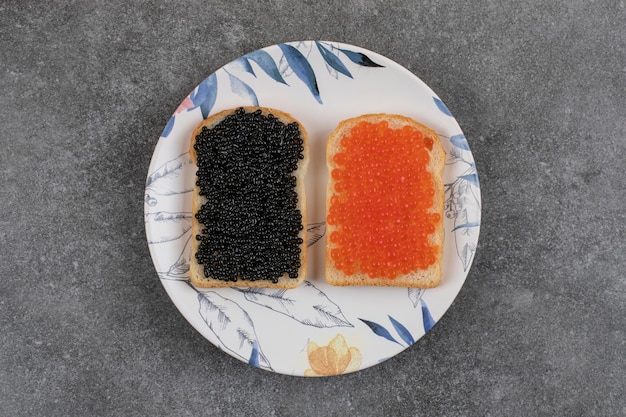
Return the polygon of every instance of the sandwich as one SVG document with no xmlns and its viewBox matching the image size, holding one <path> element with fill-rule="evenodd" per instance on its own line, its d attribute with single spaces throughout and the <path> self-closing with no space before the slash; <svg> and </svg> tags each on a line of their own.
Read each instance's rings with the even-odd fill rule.
<svg viewBox="0 0 626 417">
<path fill-rule="evenodd" d="M 329 171 L 326 200 L 326 234 L 325 278 L 328 283 L 338 286 L 394 286 L 424 288 L 436 287 L 440 282 L 442 274 L 444 188 L 442 175 L 445 163 L 445 153 L 438 136 L 432 129 L 406 116 L 389 114 L 368 114 L 342 121 L 329 136 L 326 149 L 326 160 Z"/>
<path fill-rule="evenodd" d="M 190 282 L 197 287 L 249 287 L 294 288 L 304 280 L 306 269 L 306 209 L 304 179 L 308 163 L 308 135 L 302 124 L 284 111 L 261 107 L 242 107 L 222 111 L 203 120 L 193 132 L 190 142 L 190 155 L 197 167 L 192 207 L 192 253 L 190 265 Z"/>
</svg>

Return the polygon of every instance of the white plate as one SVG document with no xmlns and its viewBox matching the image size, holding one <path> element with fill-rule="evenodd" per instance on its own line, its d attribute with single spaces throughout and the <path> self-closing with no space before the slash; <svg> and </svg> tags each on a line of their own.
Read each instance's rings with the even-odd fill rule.
<svg viewBox="0 0 626 417">
<path fill-rule="evenodd" d="M 310 376 L 351 372 L 375 365 L 399 353 L 417 341 L 442 317 L 462 287 L 475 254 L 480 224 L 480 190 L 474 160 L 461 129 L 444 104 L 430 88 L 405 68 L 381 55 L 355 46 L 332 42 L 304 41 L 271 46 L 240 57 L 213 73 L 185 98 L 167 124 L 156 146 L 151 162 L 145 188 L 145 225 L 150 252 L 162 284 L 180 312 L 205 338 L 232 356 L 264 369 L 290 375 Z M 306 181 L 309 239 L 307 281 L 299 288 L 285 291 L 267 290 L 243 291 L 235 289 L 196 289 L 188 283 L 188 263 L 190 258 L 191 196 L 195 171 L 188 154 L 191 131 L 207 115 L 241 105 L 260 105 L 284 110 L 301 121 L 310 135 L 310 162 Z M 445 196 L 443 279 L 437 288 L 425 290 L 370 287 L 333 287 L 325 283 L 323 275 L 325 236 L 325 191 L 327 179 L 325 160 L 325 140 L 340 120 L 363 114 L 380 112 L 404 114 L 429 126 L 440 134 L 447 156 L 444 174 Z"/>
</svg>

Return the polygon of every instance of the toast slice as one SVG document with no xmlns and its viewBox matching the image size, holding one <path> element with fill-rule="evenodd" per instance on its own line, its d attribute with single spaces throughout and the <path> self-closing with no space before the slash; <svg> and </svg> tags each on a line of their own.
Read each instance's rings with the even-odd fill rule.
<svg viewBox="0 0 626 417">
<path fill-rule="evenodd" d="M 192 251 L 190 263 L 190 282 L 197 287 L 263 287 L 287 289 L 297 287 L 306 277 L 306 207 L 304 179 L 308 164 L 308 135 L 302 124 L 284 111 L 262 107 L 249 106 L 222 111 L 203 120 L 193 132 L 190 143 L 190 155 L 197 168 L 192 207 Z"/>
<path fill-rule="evenodd" d="M 326 235 L 325 279 L 329 283 L 336 286 L 386 286 L 428 288 L 436 287 L 441 282 L 442 268 L 444 187 L 442 178 L 445 161 L 445 152 L 436 133 L 429 128 L 408 117 L 389 114 L 368 114 L 342 121 L 330 135 L 327 142 L 326 155 L 329 176 L 326 199 L 327 224 Z M 399 174 L 400 183 L 396 180 L 383 180 L 380 176 L 381 170 L 392 172 L 405 172 L 393 169 L 404 164 L 419 164 L 412 159 L 415 152 L 412 145 L 398 145 L 386 139 L 380 144 L 368 147 L 362 144 L 370 139 L 364 134 L 369 128 L 370 134 L 390 137 L 403 129 L 411 129 L 421 133 L 426 147 L 419 142 L 414 142 L 428 151 L 428 162 L 421 161 L 432 180 L 432 185 L 418 185 Z M 421 191 L 416 194 L 417 198 L 408 197 L 410 187 L 431 187 L 432 200 Z M 380 197 L 377 201 L 387 206 L 372 206 L 372 192 Z M 352 207 L 350 214 L 336 215 L 330 213 L 346 209 Z M 386 133 L 376 133 L 382 122 L 386 123 Z M 349 165 L 345 158 L 357 154 Z M 394 240 L 404 239 L 401 244 L 394 247 Z M 384 146 L 387 151 L 379 151 L 380 146 Z M 416 261 L 421 257 L 429 261 Z M 355 135 L 361 135 L 357 140 L 353 140 Z M 362 179 L 354 181 L 354 175 Z M 431 233 L 423 233 L 424 227 Z M 399 201 L 404 201 L 399 209 Z M 421 232 L 413 233 L 421 227 Z M 412 174 L 406 178 L 415 178 Z M 413 207 L 421 205 L 419 210 Z M 431 226 L 423 225 L 430 222 Z"/>
</svg>

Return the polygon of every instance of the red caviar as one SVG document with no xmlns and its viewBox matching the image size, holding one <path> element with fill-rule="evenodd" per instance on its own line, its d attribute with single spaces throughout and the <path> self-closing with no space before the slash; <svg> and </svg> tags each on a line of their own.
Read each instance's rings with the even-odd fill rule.
<svg viewBox="0 0 626 417">
<path fill-rule="evenodd" d="M 431 245 L 429 241 L 442 217 L 437 213 L 430 213 L 435 192 L 432 176 L 426 171 L 434 141 L 429 137 L 424 137 L 421 131 L 408 126 L 398 129 L 391 129 L 385 120 L 375 124 L 364 122 L 358 124 L 342 139 L 340 151 L 334 155 L 330 175 L 335 182 L 334 193 L 330 200 L 327 223 L 337 228 L 328 236 L 333 246 L 330 254 L 337 268 L 347 274 L 364 273 L 372 277 L 383 277 L 391 279 L 418 269 L 426 269 L 436 261 L 437 246 Z"/>
</svg>

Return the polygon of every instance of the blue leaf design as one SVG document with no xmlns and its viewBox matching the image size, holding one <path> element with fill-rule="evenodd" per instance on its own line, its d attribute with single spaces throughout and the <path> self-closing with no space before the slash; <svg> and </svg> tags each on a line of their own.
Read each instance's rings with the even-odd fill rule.
<svg viewBox="0 0 626 417">
<path fill-rule="evenodd" d="M 208 117 L 217 97 L 217 78 L 215 73 L 214 73 L 206 79 L 198 86 L 197 90 L 189 96 L 195 107 L 201 107 L 202 117 L 204 118 Z"/>
<path fill-rule="evenodd" d="M 469 151 L 470 149 L 464 134 L 458 134 L 450 137 L 451 144 L 461 149 Z"/>
<path fill-rule="evenodd" d="M 421 304 L 423 323 L 425 333 L 429 331 L 435 324 L 435 322 L 431 315 L 429 310 L 424 300 L 422 300 L 424 299 L 420 300 Z"/>
<path fill-rule="evenodd" d="M 453 233 L 455 231 L 464 228 L 477 227 L 481 226 L 479 222 L 469 222 L 471 223 L 466 223 L 456 226 L 452 229 Z"/>
<path fill-rule="evenodd" d="M 370 67 L 385 67 L 382 65 L 378 64 L 373 61 L 366 55 L 362 53 L 338 48 L 343 53 L 353 62 L 361 66 Z"/>
<path fill-rule="evenodd" d="M 410 346 L 411 345 L 415 342 L 414 339 L 408 329 L 399 322 L 393 318 L 394 317 L 388 315 L 388 317 L 393 326 L 396 331 L 400 336 L 405 343 Z"/>
<path fill-rule="evenodd" d="M 447 107 L 439 98 L 435 97 L 432 98 L 439 109 L 441 111 L 448 116 L 452 117 L 452 115 L 451 113 Z"/>
<path fill-rule="evenodd" d="M 244 57 L 255 62 L 265 73 L 276 81 L 288 85 L 282 77 L 278 68 L 276 64 L 270 55 L 266 51 L 262 50 L 258 50 L 245 55 Z"/>
<path fill-rule="evenodd" d="M 401 345 L 399 342 L 394 339 L 388 331 L 384 327 L 379 324 L 363 319 L 359 318 L 362 322 L 366 324 L 375 334 L 388 340 L 398 344 Z"/>
<path fill-rule="evenodd" d="M 168 121 L 168 122 L 161 135 L 162 137 L 166 138 L 171 132 L 173 128 L 175 122 L 175 118 L 173 115 Z"/>
<path fill-rule="evenodd" d="M 242 97 L 250 100 L 254 104 L 252 105 L 258 106 L 258 99 L 255 93 L 250 86 L 237 77 L 227 72 L 230 82 L 232 92 Z"/>
<path fill-rule="evenodd" d="M 322 104 L 321 98 L 314 71 L 304 55 L 293 46 L 286 44 L 279 44 L 279 46 L 284 55 L 287 62 L 294 72 L 305 84 L 309 89 L 317 101 Z"/>
<path fill-rule="evenodd" d="M 235 302 L 222 296 L 213 290 L 206 292 L 198 292 L 199 310 L 200 316 L 219 341 L 222 349 L 227 350 L 243 361 L 256 360 L 258 366 L 268 369 L 272 369 L 259 344 L 254 325 L 249 314 Z"/>
<path fill-rule="evenodd" d="M 251 65 L 245 56 L 237 59 L 231 63 L 232 66 L 236 68 L 242 69 L 246 72 L 250 73 L 256 77 L 256 75 Z"/>
<path fill-rule="evenodd" d="M 343 74 L 350 78 L 353 78 L 350 72 L 340 60 L 337 56 L 327 49 L 320 43 L 316 41 L 315 43 L 320 53 L 328 65 Z"/>
<path fill-rule="evenodd" d="M 255 339 L 252 349 L 250 357 L 248 361 L 249 364 L 256 367 L 260 367 L 261 365 L 259 359 L 259 354 L 258 343 Z"/>
<path fill-rule="evenodd" d="M 479 187 L 479 182 L 478 177 L 476 173 L 472 173 L 474 174 L 469 174 L 460 176 L 457 178 L 464 180 L 465 180 L 474 185 L 478 187 Z"/>
</svg>

